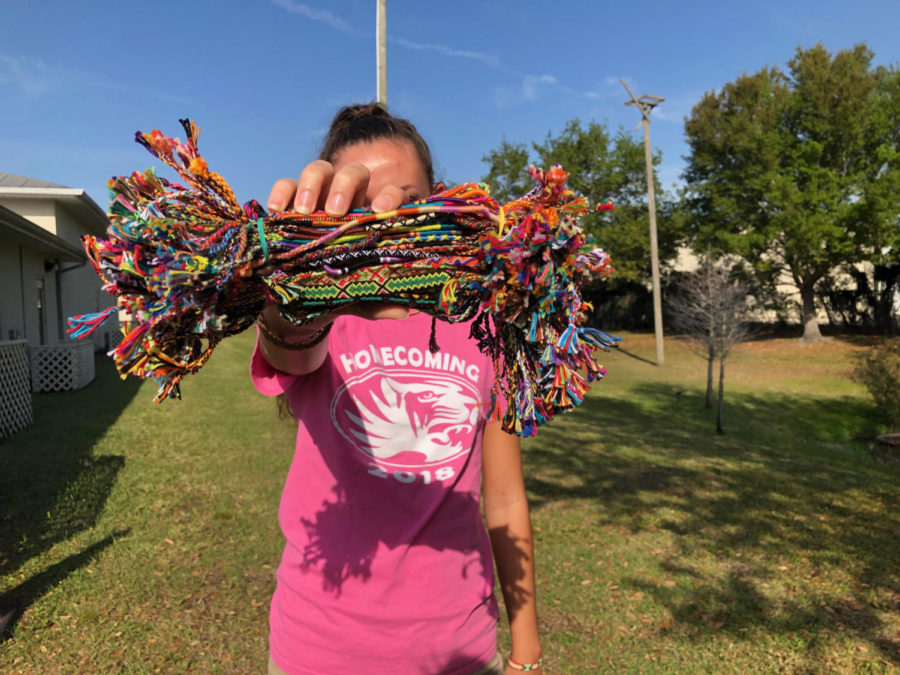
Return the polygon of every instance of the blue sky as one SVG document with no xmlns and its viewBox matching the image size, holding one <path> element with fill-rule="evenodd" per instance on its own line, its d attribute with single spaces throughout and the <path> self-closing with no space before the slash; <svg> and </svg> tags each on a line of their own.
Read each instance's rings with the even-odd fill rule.
<svg viewBox="0 0 900 675">
<path fill-rule="evenodd" d="M 203 126 L 199 147 L 211 166 L 231 183 L 240 200 L 265 199 L 274 179 L 295 175 L 315 155 L 329 121 L 339 105 L 375 98 L 375 0 L 158 0 L 153 3 L 44 0 L 3 0 L 0 4 L 0 170 L 82 188 L 105 208 L 107 178 L 159 163 L 131 140 L 136 130 L 181 134 L 177 119 L 188 115 Z M 634 132 L 640 114 L 623 104 L 626 95 L 617 78 L 626 78 L 636 95 L 655 94 L 666 98 L 652 117 L 652 144 L 664 153 L 660 175 L 667 188 L 677 181 L 684 164 L 683 120 L 704 92 L 766 65 L 784 65 L 797 47 L 822 43 L 833 52 L 866 41 L 880 64 L 900 64 L 900 0 L 820 1 L 614 2 L 584 0 L 549 2 L 388 0 L 388 100 L 391 110 L 414 121 L 433 148 L 439 176 L 453 183 L 480 179 L 487 169 L 480 159 L 503 140 L 529 142 L 559 131 L 570 118 L 595 119 Z"/>
</svg>

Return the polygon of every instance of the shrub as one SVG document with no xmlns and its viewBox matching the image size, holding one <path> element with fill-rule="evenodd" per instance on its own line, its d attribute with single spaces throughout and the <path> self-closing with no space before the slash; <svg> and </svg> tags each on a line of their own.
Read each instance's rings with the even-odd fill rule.
<svg viewBox="0 0 900 675">
<path fill-rule="evenodd" d="M 856 377 L 862 382 L 892 427 L 900 427 L 900 340 L 896 340 L 875 348 L 859 357 L 855 370 Z"/>
</svg>

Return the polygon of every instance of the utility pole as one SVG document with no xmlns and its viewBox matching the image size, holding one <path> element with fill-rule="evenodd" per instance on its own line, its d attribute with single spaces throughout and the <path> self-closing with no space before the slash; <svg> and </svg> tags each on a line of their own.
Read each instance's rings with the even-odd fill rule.
<svg viewBox="0 0 900 675">
<path fill-rule="evenodd" d="M 386 107 L 387 105 L 387 83 L 386 50 L 386 0 L 377 0 L 376 35 L 376 58 L 377 80 L 377 99 L 379 103 Z"/>
<path fill-rule="evenodd" d="M 655 197 L 649 127 L 649 117 L 651 110 L 665 99 L 661 97 L 650 95 L 643 95 L 639 98 L 635 97 L 624 80 L 619 78 L 631 98 L 624 104 L 637 108 L 642 113 L 642 121 L 636 128 L 643 126 L 644 135 L 648 199 L 650 231 L 652 288 L 657 365 L 664 365 L 663 333 L 657 233 Z"/>
</svg>

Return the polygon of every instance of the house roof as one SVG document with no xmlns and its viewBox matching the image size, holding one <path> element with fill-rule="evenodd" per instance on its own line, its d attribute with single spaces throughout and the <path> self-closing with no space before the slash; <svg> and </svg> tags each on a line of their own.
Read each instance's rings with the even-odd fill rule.
<svg viewBox="0 0 900 675">
<path fill-rule="evenodd" d="M 15 174 L 0 172 L 0 188 L 8 187 L 17 188 L 25 187 L 26 188 L 60 188 L 71 189 L 66 186 L 23 176 Z"/>
<path fill-rule="evenodd" d="M 78 247 L 56 236 L 9 209 L 0 205 L 0 234 L 18 243 L 27 245 L 51 257 L 70 262 L 83 262 L 86 258 L 85 253 Z"/>
<path fill-rule="evenodd" d="M 83 189 L 72 188 L 57 184 L 14 174 L 0 172 L 0 198 L 50 199 L 62 203 L 79 217 L 86 228 L 93 234 L 103 234 L 108 226 L 108 220 L 105 213 Z"/>
</svg>

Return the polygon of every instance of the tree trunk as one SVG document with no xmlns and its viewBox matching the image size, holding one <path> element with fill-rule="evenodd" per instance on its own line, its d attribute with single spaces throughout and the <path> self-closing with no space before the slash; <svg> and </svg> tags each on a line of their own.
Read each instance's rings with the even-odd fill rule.
<svg viewBox="0 0 900 675">
<path fill-rule="evenodd" d="M 705 406 L 706 409 L 713 409 L 713 392 L 714 370 L 714 363 L 715 355 L 712 347 L 710 345 L 708 352 L 707 384 Z"/>
<path fill-rule="evenodd" d="M 716 432 L 719 434 L 724 434 L 723 419 L 724 395 L 724 384 L 725 362 L 725 357 L 720 355 L 719 364 L 719 377 L 718 392 L 716 412 Z"/>
<path fill-rule="evenodd" d="M 874 298 L 872 302 L 875 326 L 882 333 L 896 333 L 900 327 L 894 320 L 893 309 L 895 295 L 900 289 L 900 263 L 875 265 L 873 292 Z"/>
<path fill-rule="evenodd" d="M 815 303 L 814 282 L 812 283 L 806 283 L 800 286 L 800 290 L 802 306 L 803 340 L 814 341 L 822 338 L 816 318 Z"/>
</svg>

